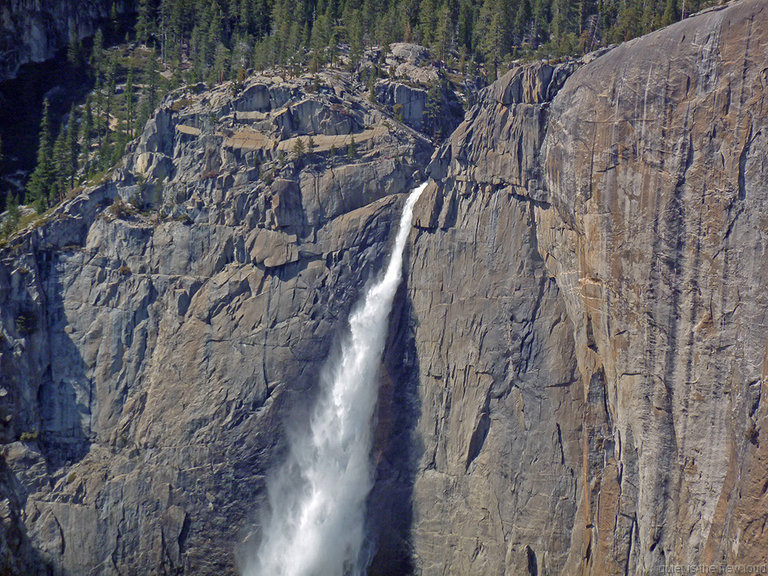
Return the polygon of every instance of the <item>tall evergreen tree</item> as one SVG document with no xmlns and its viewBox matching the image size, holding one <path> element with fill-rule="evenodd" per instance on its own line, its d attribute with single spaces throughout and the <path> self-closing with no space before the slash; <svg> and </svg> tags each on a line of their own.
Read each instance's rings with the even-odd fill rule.
<svg viewBox="0 0 768 576">
<path fill-rule="evenodd" d="M 66 127 L 62 126 L 59 130 L 58 135 L 55 141 L 52 154 L 53 160 L 54 184 L 50 194 L 56 201 L 60 201 L 68 189 L 69 177 L 69 159 L 67 151 L 67 132 Z"/>
<path fill-rule="evenodd" d="M 134 126 L 136 118 L 134 86 L 134 79 L 135 75 L 134 70 L 131 66 L 128 71 L 125 88 L 125 111 L 126 133 L 128 140 L 132 139 L 134 135 Z"/>
<path fill-rule="evenodd" d="M 43 210 L 49 205 L 49 197 L 55 181 L 55 176 L 52 155 L 52 138 L 50 124 L 50 107 L 49 102 L 46 98 L 43 105 L 43 113 L 40 127 L 37 160 L 37 164 L 27 185 L 26 203 L 34 203 L 39 212 Z"/>
<path fill-rule="evenodd" d="M 92 105 L 92 98 L 89 94 L 84 105 L 84 110 L 82 120 L 80 127 L 80 162 L 85 173 L 90 177 L 91 171 L 91 166 L 90 157 L 92 145 L 93 120 Z"/>
<path fill-rule="evenodd" d="M 78 39 L 76 32 L 72 29 L 69 34 L 69 41 L 67 51 L 67 61 L 74 70 L 79 70 L 82 68 L 84 59 L 82 43 Z"/>
<path fill-rule="evenodd" d="M 157 105 L 158 101 L 159 78 L 157 58 L 153 51 L 146 59 L 142 76 L 143 76 L 144 92 L 139 113 L 139 117 L 137 130 L 141 130 L 146 122 L 149 118 Z"/>
<path fill-rule="evenodd" d="M 79 156 L 78 143 L 77 110 L 74 104 L 70 108 L 69 118 L 67 126 L 67 154 L 68 158 L 69 186 L 70 189 L 75 186 L 75 178 L 77 173 Z"/>
<path fill-rule="evenodd" d="M 105 117 L 106 129 L 109 130 L 110 123 L 110 119 L 112 112 L 112 103 L 115 95 L 116 89 L 117 64 L 115 56 L 111 55 L 107 60 L 105 67 L 104 79 L 105 105 Z"/>
<path fill-rule="evenodd" d="M 103 34 L 100 28 L 99 28 L 94 36 L 90 60 L 90 64 L 94 76 L 98 78 L 101 75 L 104 56 Z"/>
<path fill-rule="evenodd" d="M 155 32 L 155 21 L 153 1 L 151 0 L 139 0 L 138 15 L 136 26 L 136 39 L 141 44 L 148 44 Z"/>
<path fill-rule="evenodd" d="M 678 16 L 679 12 L 676 0 L 666 0 L 665 7 L 661 22 L 662 26 L 666 26 L 673 23 L 677 21 Z"/>
</svg>

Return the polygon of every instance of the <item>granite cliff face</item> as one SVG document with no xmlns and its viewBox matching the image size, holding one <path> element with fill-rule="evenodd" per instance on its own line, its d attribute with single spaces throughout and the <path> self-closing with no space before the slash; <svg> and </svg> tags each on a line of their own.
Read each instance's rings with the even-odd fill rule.
<svg viewBox="0 0 768 576">
<path fill-rule="evenodd" d="M 575 327 L 577 357 L 585 393 L 594 389 L 604 394 L 606 411 L 585 417 L 584 439 L 592 446 L 581 507 L 593 526 L 585 530 L 585 544 L 593 551 L 587 565 L 592 573 L 640 572 L 673 563 L 759 564 L 765 560 L 768 538 L 763 528 L 766 521 L 766 405 L 762 400 L 767 374 L 766 243 L 768 103 L 768 3 L 746 0 L 725 10 L 708 13 L 622 46 L 575 73 L 554 100 L 542 156 L 551 210 L 537 210 L 539 247 L 557 280 Z"/>
<path fill-rule="evenodd" d="M 252 521 L 264 498 L 264 474 L 281 458 L 285 422 L 306 411 L 320 366 L 358 293 L 381 264 L 405 193 L 425 168 L 432 180 L 416 207 L 406 279 L 395 303 L 381 378 L 375 452 L 377 475 L 368 516 L 379 546 L 370 571 L 375 574 L 644 574 L 658 567 L 695 563 L 757 564 L 764 561 L 766 509 L 765 370 L 768 312 L 765 270 L 768 107 L 768 3 L 745 0 L 579 61 L 518 66 L 486 90 L 451 137 L 434 155 L 426 140 L 367 102 L 367 91 L 344 75 L 305 79 L 254 77 L 234 96 L 228 87 L 173 94 L 163 103 L 110 181 L 75 198 L 2 251 L 0 261 L 0 358 L 3 459 L 0 474 L 0 560 L 6 573 L 94 573 L 220 573 L 234 570 L 235 542 L 259 536 Z"/>
<path fill-rule="evenodd" d="M 15 77 L 19 67 L 28 62 L 40 62 L 52 58 L 59 49 L 66 47 L 72 35 L 79 40 L 94 33 L 99 21 L 109 17 L 114 3 L 117 12 L 123 12 L 126 4 L 123 0 L 114 1 L 110 0 L 58 0 L 52 1 L 30 0 L 5 0 L 0 7 L 0 81 Z"/>
<path fill-rule="evenodd" d="M 228 85 L 211 92 L 174 94 L 160 107 L 112 180 L 65 203 L 42 225 L 23 234 L 4 251 L 0 270 L 0 308 L 2 316 L 3 453 L 15 499 L 6 499 L 9 557 L 30 556 L 26 540 L 11 539 L 20 517 L 36 555 L 20 573 L 49 565 L 64 573 L 219 573 L 233 568 L 235 544 L 252 522 L 263 495 L 264 475 L 280 456 L 288 414 L 306 407 L 337 327 L 386 254 L 391 225 L 398 220 L 400 194 L 414 186 L 413 172 L 428 161 L 432 147 L 418 134 L 390 120 L 368 105 L 343 76 L 312 79 L 253 78 L 234 97 Z M 296 152 L 299 140 L 305 148 L 301 158 Z"/>
<path fill-rule="evenodd" d="M 419 361 L 421 416 L 416 436 L 424 446 L 415 479 L 413 538 L 418 565 L 424 573 L 529 574 L 644 574 L 674 564 L 759 564 L 766 559 L 765 403 L 766 369 L 766 157 L 768 65 L 768 3 L 748 0 L 693 18 L 580 63 L 526 66 L 512 71 L 493 86 L 435 158 L 428 172 L 437 182 L 430 200 L 423 202 L 409 284 Z"/>
</svg>

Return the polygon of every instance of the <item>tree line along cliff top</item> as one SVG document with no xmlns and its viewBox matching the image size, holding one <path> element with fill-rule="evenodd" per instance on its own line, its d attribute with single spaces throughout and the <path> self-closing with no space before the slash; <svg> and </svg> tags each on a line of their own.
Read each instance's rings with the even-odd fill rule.
<svg viewBox="0 0 768 576">
<path fill-rule="evenodd" d="M 511 60 L 521 57 L 560 57 L 583 53 L 611 43 L 624 41 L 671 23 L 719 2 L 715 0 L 400 0 L 303 0 L 290 2 L 274 0 L 136 0 L 127 8 L 132 22 L 120 47 L 105 49 L 101 31 L 85 46 L 73 38 L 67 53 L 74 76 L 88 77 L 93 88 L 89 96 L 67 109 L 42 114 L 36 168 L 29 176 L 23 193 L 0 189 L 0 210 L 35 201 L 38 211 L 47 208 L 76 186 L 91 181 L 119 161 L 127 143 L 138 134 L 165 91 L 187 84 L 206 82 L 210 86 L 226 80 L 242 81 L 250 71 L 279 65 L 297 73 L 326 66 L 358 68 L 367 48 L 405 40 L 429 47 L 433 57 L 467 78 L 479 76 L 490 82 L 506 70 Z M 385 75 L 387 71 L 375 66 L 376 75 Z M 104 21 L 105 30 L 116 24 Z"/>
</svg>

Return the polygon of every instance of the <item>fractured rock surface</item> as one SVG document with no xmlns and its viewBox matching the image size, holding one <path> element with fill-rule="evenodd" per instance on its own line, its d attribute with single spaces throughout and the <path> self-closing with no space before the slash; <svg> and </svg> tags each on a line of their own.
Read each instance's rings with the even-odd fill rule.
<svg viewBox="0 0 768 576">
<path fill-rule="evenodd" d="M 0 565 L 6 573 L 157 573 L 219 574 L 235 571 L 234 543 L 246 538 L 264 501 L 264 475 L 281 459 L 286 422 L 307 412 L 320 368 L 366 280 L 381 266 L 405 192 L 415 184 L 421 167 L 433 178 L 415 209 L 404 283 L 396 298 L 383 365 L 374 455 L 377 471 L 368 520 L 377 543 L 371 574 L 642 574 L 677 564 L 760 564 L 766 559 L 766 482 L 766 299 L 768 3 L 743 0 L 579 61 L 519 65 L 481 93 L 477 104 L 435 155 L 423 137 L 370 104 L 366 90 L 344 75 L 302 78 L 254 77 L 234 96 L 228 86 L 174 93 L 164 102 L 111 180 L 67 202 L 0 252 L 0 439 Z M 424 67 L 423 49 L 395 46 L 402 62 Z"/>
<path fill-rule="evenodd" d="M 119 13 L 126 9 L 126 2 L 122 0 L 116 2 L 104 0 L 48 0 L 42 2 L 38 0 L 5 0 L 0 7 L 0 81 L 15 77 L 20 66 L 28 62 L 40 62 L 54 57 L 57 51 L 67 46 L 72 34 L 79 40 L 94 33 L 98 26 L 99 21 L 109 17 L 114 4 Z"/>
<path fill-rule="evenodd" d="M 537 64 L 514 69 L 492 86 L 436 156 L 428 171 L 440 184 L 417 206 L 424 231 L 417 237 L 409 285 L 419 358 L 421 417 L 416 437 L 426 447 L 416 470 L 413 535 L 414 555 L 423 573 L 517 574 L 646 574 L 665 566 L 697 564 L 759 564 L 765 560 L 765 402 L 766 299 L 765 252 L 766 176 L 768 3 L 748 0 L 702 14 L 579 63 Z M 526 266 L 524 290 L 504 307 L 521 282 L 515 278 Z M 568 336 L 555 330 L 564 305 Z M 532 475 L 537 466 L 551 473 Z"/>
<path fill-rule="evenodd" d="M 264 476 L 280 459 L 288 416 L 309 406 L 320 369 L 356 296 L 381 265 L 399 216 L 400 196 L 415 184 L 411 174 L 426 163 L 432 149 L 420 135 L 372 110 L 341 76 L 315 80 L 256 77 L 233 97 L 227 85 L 213 92 L 176 94 L 166 99 L 111 181 L 64 204 L 39 228 L 25 232 L 4 251 L 0 274 L 0 303 L 3 331 L 0 359 L 8 418 L 3 421 L 4 459 L 19 497 L 7 501 L 11 513 L 24 518 L 25 534 L 41 558 L 17 573 L 45 572 L 45 563 L 68 573 L 177 573 L 214 574 L 233 569 L 235 545 L 252 523 L 264 495 Z M 356 140 L 355 154 L 310 144 L 310 137 Z M 304 157 L 284 150 L 284 142 L 301 137 L 306 146 Z M 242 132 L 255 135 L 247 140 L 232 137 Z M 17 556 L 27 541 L 15 543 Z"/>
</svg>

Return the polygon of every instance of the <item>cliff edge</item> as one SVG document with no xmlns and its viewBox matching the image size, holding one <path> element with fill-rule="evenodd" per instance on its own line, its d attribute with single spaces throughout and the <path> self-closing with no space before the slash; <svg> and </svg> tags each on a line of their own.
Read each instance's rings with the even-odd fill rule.
<svg viewBox="0 0 768 576">
<path fill-rule="evenodd" d="M 409 293 L 419 355 L 422 416 L 416 436 L 425 449 L 416 469 L 413 544 L 423 573 L 528 574 L 645 574 L 674 565 L 711 564 L 754 565 L 765 559 L 766 407 L 761 398 L 766 386 L 766 183 L 768 3 L 746 0 L 698 16 L 576 63 L 523 65 L 497 81 L 438 153 L 428 170 L 436 182 L 420 204 Z"/>
<path fill-rule="evenodd" d="M 375 439 L 376 482 L 369 501 L 369 528 L 377 543 L 370 574 L 638 575 L 689 564 L 760 565 L 768 548 L 766 406 L 767 296 L 768 182 L 768 2 L 742 0 L 581 60 L 520 64 L 485 90 L 449 139 L 435 153 L 421 134 L 390 118 L 349 75 L 322 73 L 315 77 L 253 76 L 241 88 L 192 86 L 169 96 L 109 180 L 72 198 L 0 251 L 0 440 L 0 561 L 7 572 L 218 574 L 236 569 L 236 544 L 259 536 L 255 513 L 264 503 L 264 475 L 282 458 L 286 421 L 307 411 L 322 364 L 364 283 L 381 267 L 403 195 L 426 172 L 432 179 L 415 208 L 404 285 L 396 296 L 384 360 Z"/>
</svg>

